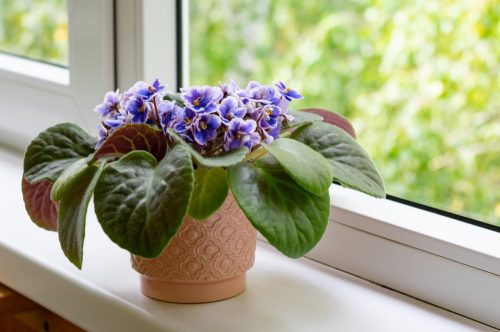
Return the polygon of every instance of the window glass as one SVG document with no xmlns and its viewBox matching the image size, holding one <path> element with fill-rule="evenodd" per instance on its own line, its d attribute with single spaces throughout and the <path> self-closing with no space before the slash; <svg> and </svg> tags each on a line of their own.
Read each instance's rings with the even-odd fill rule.
<svg viewBox="0 0 500 332">
<path fill-rule="evenodd" d="M 306 98 L 293 104 L 298 108 L 319 107 L 339 112 L 352 120 L 360 142 L 370 153 L 384 177 L 388 193 L 402 198 L 495 224 L 500 224 L 500 2 L 493 0 L 470 1 L 324 0 L 206 0 L 189 2 L 190 84 L 214 84 L 232 79 L 242 85 L 250 79 L 269 84 L 279 79 L 300 91 Z"/>
<path fill-rule="evenodd" d="M 68 66 L 68 25 L 67 4 L 67 0 L 0 0 L 0 51 L 6 53 L 12 54 L 63 66 Z"/>
</svg>

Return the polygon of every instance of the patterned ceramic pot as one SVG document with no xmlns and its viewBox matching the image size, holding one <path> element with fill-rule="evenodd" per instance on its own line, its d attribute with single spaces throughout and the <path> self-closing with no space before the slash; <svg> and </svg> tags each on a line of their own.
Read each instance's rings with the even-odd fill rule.
<svg viewBox="0 0 500 332">
<path fill-rule="evenodd" d="M 178 232 L 171 240 L 161 255 L 153 259 L 147 259 L 132 255 L 132 265 L 140 274 L 142 291 L 146 296 L 164 301 L 180 303 L 196 303 L 211 302 L 225 299 L 238 295 L 246 289 L 246 273 L 253 265 L 255 256 L 256 240 L 256 232 L 242 212 L 231 193 L 220 209 L 206 220 L 198 221 L 186 217 Z"/>
</svg>

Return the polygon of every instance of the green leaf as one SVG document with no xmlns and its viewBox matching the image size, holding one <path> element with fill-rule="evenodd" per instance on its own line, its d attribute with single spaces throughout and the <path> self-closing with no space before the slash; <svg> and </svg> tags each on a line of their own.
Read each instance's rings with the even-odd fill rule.
<svg viewBox="0 0 500 332">
<path fill-rule="evenodd" d="M 288 113 L 290 115 L 294 118 L 291 122 L 287 122 L 286 128 L 294 128 L 298 127 L 315 122 L 322 121 L 322 117 L 318 115 L 302 111 L 299 111 L 289 110 Z"/>
<path fill-rule="evenodd" d="M 196 161 L 200 164 L 209 167 L 228 167 L 234 165 L 243 160 L 248 152 L 247 148 L 238 148 L 230 151 L 220 156 L 209 158 L 204 157 L 187 143 L 183 140 L 181 136 L 176 133 L 171 127 L 167 131 L 169 135 L 171 135 L 176 142 L 186 147 Z"/>
<path fill-rule="evenodd" d="M 228 186 L 226 172 L 223 168 L 212 168 L 208 169 L 204 167 L 199 167 L 195 172 L 195 179 L 193 192 L 189 208 L 188 215 L 194 219 L 201 220 L 207 219 L 210 215 L 219 209 L 226 199 L 228 191 Z"/>
<path fill-rule="evenodd" d="M 306 145 L 290 138 L 282 138 L 274 141 L 271 145 L 262 145 L 267 150 L 278 160 L 285 170 L 300 186 L 314 194 L 321 195 L 327 192 L 332 182 L 332 170 L 327 161 L 323 156 Z"/>
<path fill-rule="evenodd" d="M 57 226 L 58 204 L 51 200 L 50 196 L 53 183 L 45 179 L 33 184 L 28 182 L 23 175 L 22 184 L 22 192 L 26 210 L 32 221 L 38 226 L 47 230 L 53 231 L 57 231 Z"/>
<path fill-rule="evenodd" d="M 58 223 L 58 232 L 60 244 L 63 251 L 66 256 L 77 268 L 81 269 L 83 258 L 83 248 L 85 233 L 86 216 L 89 202 L 95 187 L 97 181 L 102 171 L 104 162 L 99 167 L 93 164 L 89 166 L 85 161 L 85 159 L 77 161 L 75 167 L 70 166 L 61 176 L 56 183 L 59 182 L 59 187 L 56 191 L 58 195 L 61 195 L 60 200 Z M 66 175 L 70 170 L 74 170 L 72 174 Z M 63 183 L 58 181 L 64 179 Z"/>
<path fill-rule="evenodd" d="M 76 125 L 69 123 L 63 123 L 49 128 L 40 134 L 30 143 L 25 154 L 24 161 L 24 175 L 27 181 L 31 183 L 35 183 L 45 179 L 54 182 L 66 167 L 72 164 L 77 160 L 87 156 L 94 152 L 94 147 L 97 141 Z"/>
<path fill-rule="evenodd" d="M 255 165 L 241 163 L 229 168 L 228 173 L 229 184 L 238 204 L 254 227 L 276 248 L 289 257 L 296 258 L 304 255 L 316 245 L 325 231 L 329 216 L 330 208 L 329 193 L 318 196 L 307 191 L 295 183 L 283 168 L 277 162 L 267 163 L 268 158 L 264 158 Z"/>
<path fill-rule="evenodd" d="M 384 183 L 376 167 L 366 152 L 350 135 L 340 128 L 324 123 L 315 123 L 298 129 L 290 137 L 302 142 L 323 155 L 328 161 L 332 167 L 334 179 L 344 185 L 376 197 L 383 198 L 385 197 Z"/>
<path fill-rule="evenodd" d="M 133 254 L 149 258 L 157 257 L 163 250 L 172 236 L 174 236 L 186 215 L 193 187 L 194 177 L 193 167 L 189 150 L 179 145 L 166 154 L 159 164 L 150 153 L 143 151 L 132 151 L 117 161 L 108 165 L 104 170 L 97 183 L 94 196 L 95 211 L 102 228 L 112 241 Z"/>
<path fill-rule="evenodd" d="M 346 118 L 339 114 L 335 112 L 324 109 L 314 108 L 310 108 L 306 109 L 302 109 L 301 111 L 306 112 L 313 113 L 323 117 L 323 122 L 331 124 L 342 129 L 355 139 L 356 137 L 355 131 L 351 123 Z"/>
<path fill-rule="evenodd" d="M 72 195 L 72 184 L 78 181 L 80 177 L 84 177 L 86 172 L 88 171 L 88 165 L 89 157 L 78 160 L 70 165 L 62 172 L 58 178 L 54 183 L 52 187 L 51 194 L 51 199 L 54 201 L 58 201 L 62 199 L 65 195 Z"/>
<path fill-rule="evenodd" d="M 166 150 L 166 138 L 161 129 L 159 129 L 146 124 L 125 124 L 127 125 L 115 129 L 110 135 L 96 151 L 93 158 L 96 159 L 106 157 L 119 157 L 124 155 L 131 151 L 140 150 L 146 151 L 154 155 L 157 160 L 161 160 L 165 154 Z"/>
</svg>

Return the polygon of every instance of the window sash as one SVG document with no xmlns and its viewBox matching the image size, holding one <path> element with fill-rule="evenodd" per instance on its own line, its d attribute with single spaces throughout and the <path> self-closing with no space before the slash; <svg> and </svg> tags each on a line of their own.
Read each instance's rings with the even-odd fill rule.
<svg viewBox="0 0 500 332">
<path fill-rule="evenodd" d="M 68 1 L 69 51 L 69 63 L 68 70 L 29 60 L 5 55 L 11 64 L 22 65 L 20 70 L 12 66 L 0 68 L 0 97 L 3 116 L 0 122 L 0 143 L 23 150 L 35 135 L 48 127 L 61 122 L 76 122 L 92 133 L 96 132 L 96 119 L 93 109 L 102 100 L 103 92 L 114 88 L 113 9 L 113 0 L 90 0 L 88 1 Z"/>
</svg>

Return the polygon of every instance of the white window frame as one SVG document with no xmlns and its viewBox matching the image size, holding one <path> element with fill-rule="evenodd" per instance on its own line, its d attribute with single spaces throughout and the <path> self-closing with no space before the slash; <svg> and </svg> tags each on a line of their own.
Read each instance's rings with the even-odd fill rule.
<svg viewBox="0 0 500 332">
<path fill-rule="evenodd" d="M 176 0 L 122 0 L 116 1 L 117 61 L 117 75 L 118 87 L 123 91 L 139 80 L 150 82 L 157 78 L 170 90 L 178 90 L 177 59 L 176 8 Z"/>
<path fill-rule="evenodd" d="M 427 302 L 493 327 L 500 328 L 500 298 L 497 293 L 500 288 L 500 235 L 496 232 L 391 200 L 382 200 L 334 184 L 330 189 L 331 204 L 331 213 L 327 230 L 320 242 L 306 257 Z"/>
<path fill-rule="evenodd" d="M 68 0 L 69 56 L 67 69 L 9 55 L 0 55 L 0 104 L 2 116 L 0 123 L 0 143 L 21 150 L 41 131 L 52 125 L 62 122 L 76 122 L 92 133 L 96 133 L 96 116 L 93 110 L 96 104 L 101 103 L 105 91 L 114 89 L 113 4 L 112 0 L 97 0 L 75 1 Z"/>
</svg>

